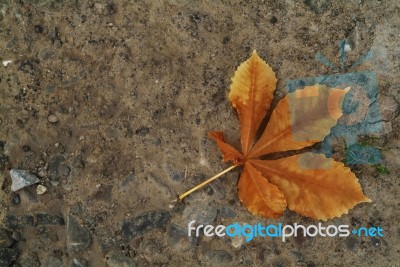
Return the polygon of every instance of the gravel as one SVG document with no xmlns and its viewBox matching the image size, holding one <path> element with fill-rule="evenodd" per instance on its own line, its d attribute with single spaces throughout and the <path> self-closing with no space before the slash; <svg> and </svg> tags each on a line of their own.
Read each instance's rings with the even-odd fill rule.
<svg viewBox="0 0 400 267">
<path fill-rule="evenodd" d="M 128 257 L 119 253 L 110 253 L 106 255 L 105 260 L 107 267 L 136 267 L 138 266 L 135 261 Z"/>
</svg>

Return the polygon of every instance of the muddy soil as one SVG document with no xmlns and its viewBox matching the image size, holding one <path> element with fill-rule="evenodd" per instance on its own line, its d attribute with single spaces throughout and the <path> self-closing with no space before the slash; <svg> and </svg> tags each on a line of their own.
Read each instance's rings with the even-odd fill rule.
<svg viewBox="0 0 400 267">
<path fill-rule="evenodd" d="M 399 266 L 399 214 L 398 207 L 400 159 L 399 120 L 400 5 L 398 1 L 346 1 L 326 0 L 241 2 L 237 1 L 69 1 L 37 0 L 32 1 L 0 0 L 0 154 L 0 222 L 0 261 L 5 266 L 307 266 Z M 286 85 L 289 80 L 350 72 L 370 71 L 376 74 L 382 127 L 379 132 L 361 135 L 358 139 L 380 150 L 382 161 L 378 164 L 356 164 L 350 166 L 359 179 L 365 193 L 373 202 L 358 205 L 343 216 L 326 222 L 331 225 L 347 224 L 353 227 L 382 227 L 384 237 L 293 237 L 284 242 L 276 238 L 256 238 L 247 244 L 243 238 L 187 237 L 187 224 L 192 219 L 207 224 L 256 223 L 313 224 L 319 223 L 287 210 L 281 218 L 274 220 L 252 216 L 240 202 L 236 194 L 236 184 L 240 170 L 233 171 L 179 203 L 173 201 L 181 193 L 227 167 L 215 145 L 206 135 L 211 129 L 224 131 L 229 142 L 239 148 L 239 125 L 236 115 L 227 98 L 231 77 L 239 64 L 249 57 L 253 48 L 271 65 L 279 80 L 275 95 L 277 100 L 287 93 Z M 47 190 L 44 194 L 37 194 L 37 184 L 11 192 L 10 169 L 25 169 L 38 177 Z M 318 51 L 338 67 L 341 61 L 339 42 L 346 39 L 347 63 L 353 64 L 370 50 L 372 56 L 353 68 L 333 70 L 315 59 Z M 334 145 L 336 159 L 345 162 L 346 142 L 338 138 Z"/>
</svg>

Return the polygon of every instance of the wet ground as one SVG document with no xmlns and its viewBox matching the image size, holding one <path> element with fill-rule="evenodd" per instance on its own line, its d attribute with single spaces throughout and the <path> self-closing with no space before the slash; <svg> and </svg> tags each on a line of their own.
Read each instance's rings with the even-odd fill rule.
<svg viewBox="0 0 400 267">
<path fill-rule="evenodd" d="M 399 118 L 400 4 L 395 1 L 261 1 L 257 4 L 237 1 L 172 1 L 164 2 L 142 1 L 30 1 L 0 0 L 0 160 L 1 204 L 0 259 L 2 265 L 29 266 L 236 266 L 399 266 L 399 184 L 398 175 L 400 163 Z M 255 223 L 313 224 L 317 223 L 287 210 L 279 220 L 267 220 L 253 216 L 241 205 L 236 195 L 236 186 L 239 170 L 233 171 L 207 187 L 189 196 L 182 205 L 172 201 L 176 196 L 226 167 L 214 143 L 208 139 L 207 133 L 212 130 L 223 130 L 232 144 L 239 145 L 239 130 L 235 112 L 227 100 L 230 79 L 238 65 L 248 57 L 254 48 L 270 64 L 279 79 L 276 98 L 285 95 L 287 80 L 353 71 L 371 71 L 377 75 L 382 130 L 359 138 L 381 151 L 382 161 L 379 165 L 367 164 L 351 165 L 372 203 L 358 205 L 348 214 L 327 223 L 369 227 L 378 226 L 384 229 L 384 237 L 309 238 L 297 237 L 284 242 L 271 238 L 257 238 L 247 244 L 242 238 L 187 238 L 187 223 L 192 219 L 208 224 Z M 353 63 L 370 50 L 373 56 L 351 70 L 332 70 L 314 59 L 319 51 L 335 65 L 340 65 L 339 40 L 347 40 L 347 62 Z M 26 170 L 37 176 L 48 191 L 38 195 L 36 184 L 15 192 L 11 191 L 10 169 Z M 335 147 L 338 160 L 345 149 L 344 140 L 336 140 Z"/>
</svg>

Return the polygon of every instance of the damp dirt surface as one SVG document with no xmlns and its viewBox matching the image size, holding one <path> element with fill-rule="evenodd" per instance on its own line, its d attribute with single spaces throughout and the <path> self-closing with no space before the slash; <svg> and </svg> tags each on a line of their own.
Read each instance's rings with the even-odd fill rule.
<svg viewBox="0 0 400 267">
<path fill-rule="evenodd" d="M 308 266 L 400 266 L 399 249 L 399 133 L 400 5 L 398 1 L 338 1 L 334 0 L 276 1 L 44 1 L 0 0 L 0 266 Z M 359 179 L 365 193 L 374 202 L 360 204 L 341 217 L 322 224 L 347 224 L 350 228 L 381 227 L 385 236 L 311 237 L 290 237 L 283 243 L 279 238 L 257 237 L 247 243 L 243 237 L 188 237 L 187 225 L 190 220 L 213 225 L 238 223 L 258 224 L 319 224 L 288 210 L 278 219 L 265 219 L 251 215 L 238 200 L 236 185 L 241 170 L 236 169 L 204 188 L 187 197 L 183 203 L 173 201 L 181 193 L 229 166 L 221 161 L 220 152 L 207 135 L 210 130 L 223 130 L 229 142 L 239 147 L 239 126 L 236 114 L 227 98 L 231 78 L 238 65 L 249 57 L 254 48 L 272 67 L 278 79 L 276 100 L 287 94 L 286 85 L 289 80 L 352 72 L 368 71 L 376 74 L 380 117 L 378 123 L 382 126 L 378 132 L 359 135 L 357 141 L 378 149 L 382 161 L 378 164 L 359 164 L 349 165 Z M 10 169 L 25 170 L 39 178 L 40 183 L 11 192 Z M 341 66 L 340 40 L 346 40 L 347 64 L 355 63 L 370 50 L 372 56 L 350 69 Z M 333 148 L 333 157 L 346 163 L 346 141 L 336 137 Z M 329 68 L 315 59 L 319 51 L 338 69 Z"/>
</svg>

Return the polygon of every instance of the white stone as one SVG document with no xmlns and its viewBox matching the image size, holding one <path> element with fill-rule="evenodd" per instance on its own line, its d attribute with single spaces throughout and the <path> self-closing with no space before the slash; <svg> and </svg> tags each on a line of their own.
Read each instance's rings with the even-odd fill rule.
<svg viewBox="0 0 400 267">
<path fill-rule="evenodd" d="M 345 44 L 344 47 L 344 51 L 347 52 L 351 52 L 352 51 L 352 47 L 348 44 Z"/>
<path fill-rule="evenodd" d="M 12 180 L 11 190 L 14 192 L 19 190 L 23 188 L 37 183 L 41 181 L 34 175 L 25 170 L 13 169 L 12 168 L 9 172 Z"/>
<path fill-rule="evenodd" d="M 50 115 L 48 116 L 48 120 L 50 123 L 54 123 L 58 122 L 59 119 L 58 118 L 56 115 Z"/>
<path fill-rule="evenodd" d="M 2 62 L 2 63 L 5 68 L 8 64 L 12 63 L 12 60 L 5 60 L 3 61 Z"/>
<path fill-rule="evenodd" d="M 240 248 L 245 240 L 245 237 L 243 236 L 238 236 L 236 235 L 231 238 L 231 245 L 235 248 L 237 249 Z"/>
<path fill-rule="evenodd" d="M 46 187 L 42 185 L 38 185 L 36 189 L 37 194 L 40 195 L 41 195 L 48 191 L 47 187 Z"/>
</svg>

